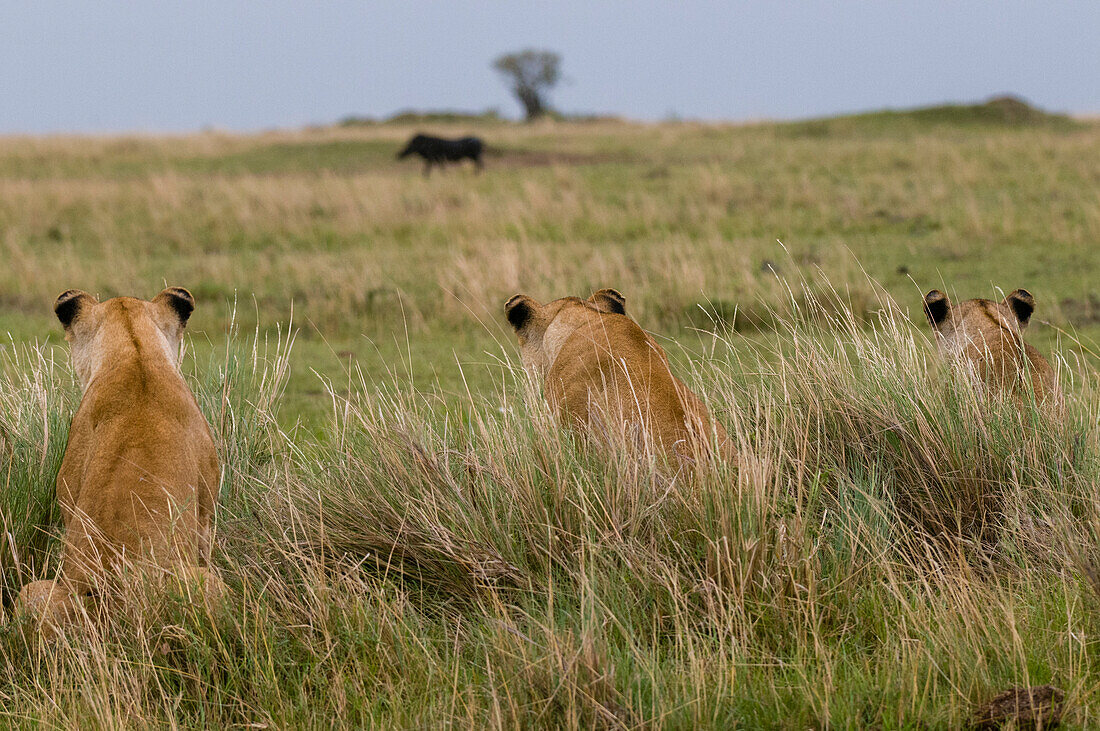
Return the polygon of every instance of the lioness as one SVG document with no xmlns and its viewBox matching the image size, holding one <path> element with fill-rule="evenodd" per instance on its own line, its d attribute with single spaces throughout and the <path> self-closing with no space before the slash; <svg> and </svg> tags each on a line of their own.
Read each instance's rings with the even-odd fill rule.
<svg viewBox="0 0 1100 731">
<path fill-rule="evenodd" d="M 924 310 L 934 332 L 939 350 L 951 358 L 966 365 L 983 385 L 1013 394 L 1018 400 L 1024 394 L 1028 382 L 1040 403 L 1056 392 L 1054 372 L 1049 362 L 1032 346 L 1023 340 L 1022 331 L 1027 325 L 1035 308 L 1034 298 L 1027 290 L 1017 289 L 999 303 L 985 299 L 972 299 L 953 306 L 943 292 L 934 289 L 924 297 Z"/>
<path fill-rule="evenodd" d="M 625 313 L 625 297 L 612 289 L 601 289 L 586 300 L 570 296 L 544 304 L 524 295 L 515 295 L 505 303 L 505 315 L 518 336 L 523 365 L 543 380 L 549 403 L 564 421 L 585 431 L 602 428 L 611 431 L 641 429 L 649 442 L 666 453 L 685 457 L 705 451 L 715 437 L 724 455 L 733 456 L 733 448 L 722 425 L 712 420 L 704 403 L 671 372 L 665 351 Z"/>
<path fill-rule="evenodd" d="M 170 286 L 149 302 L 124 296 L 101 303 L 85 292 L 70 289 L 57 298 L 54 309 L 70 344 L 73 366 L 84 393 L 72 424 L 56 487 L 64 524 L 62 559 L 57 580 L 32 582 L 22 589 L 16 606 L 41 621 L 43 633 L 50 634 L 74 616 L 76 608 L 126 561 L 162 570 L 176 568 L 203 574 L 208 551 L 220 469 L 209 427 L 178 368 L 183 330 L 194 308 L 194 299 L 186 289 Z M 219 591 L 212 582 L 206 589 Z"/>
</svg>

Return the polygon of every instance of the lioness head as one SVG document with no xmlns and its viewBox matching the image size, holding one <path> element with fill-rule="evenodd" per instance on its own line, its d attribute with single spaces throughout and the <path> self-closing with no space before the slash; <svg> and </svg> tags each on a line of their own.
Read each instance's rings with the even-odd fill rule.
<svg viewBox="0 0 1100 731">
<path fill-rule="evenodd" d="M 554 361 L 565 337 L 594 313 L 625 315 L 625 297 L 615 289 L 605 288 L 594 293 L 586 300 L 576 297 L 566 297 L 544 304 L 526 295 L 518 294 L 509 299 L 504 306 L 506 318 L 516 332 L 520 347 L 521 359 L 525 368 L 543 374 Z"/>
<path fill-rule="evenodd" d="M 1016 289 L 1000 303 L 985 299 L 972 299 L 953 306 L 947 295 L 938 290 L 932 290 L 924 297 L 924 311 L 936 336 L 937 343 L 942 350 L 950 352 L 959 352 L 972 343 L 984 341 L 991 343 L 990 335 L 1007 335 L 1019 343 L 1022 330 L 1026 327 L 1035 308 L 1034 297 L 1025 289 Z"/>
<path fill-rule="evenodd" d="M 86 387 L 99 369 L 125 353 L 134 353 L 143 357 L 164 357 L 173 367 L 178 367 L 183 332 L 195 305 L 193 296 L 183 287 L 169 287 L 150 301 L 127 297 L 112 298 L 101 303 L 93 296 L 80 290 L 69 290 L 60 294 L 55 303 L 54 310 L 65 331 L 65 338 L 70 344 L 74 369 L 82 385 Z"/>
</svg>

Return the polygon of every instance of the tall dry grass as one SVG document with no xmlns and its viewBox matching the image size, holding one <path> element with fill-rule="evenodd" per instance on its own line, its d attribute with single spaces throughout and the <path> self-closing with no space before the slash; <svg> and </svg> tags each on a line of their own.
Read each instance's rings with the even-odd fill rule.
<svg viewBox="0 0 1100 731">
<path fill-rule="evenodd" d="M 439 396 L 397 387 L 381 393 L 368 373 L 327 391 L 333 410 L 325 435 L 287 434 L 277 426 L 290 340 L 230 346 L 193 384 L 216 431 L 225 466 L 215 561 L 233 590 L 218 611 L 209 614 L 183 590 L 133 600 L 53 646 L 27 645 L 10 624 L 0 631 L 0 711 L 13 723 L 114 726 L 456 726 L 577 728 L 696 727 L 959 727 L 978 703 L 1005 686 L 1052 682 L 1068 691 L 1071 726 L 1096 724 L 1096 558 L 1099 395 L 1092 374 L 1058 363 L 1068 393 L 1064 417 L 1052 418 L 1037 405 L 976 397 L 966 382 L 939 367 L 929 342 L 887 294 L 869 283 L 873 303 L 853 311 L 843 296 L 792 286 L 773 339 L 719 343 L 685 375 L 727 426 L 742 455 L 740 470 L 720 463 L 677 474 L 662 462 L 580 444 L 557 425 L 535 387 L 521 371 L 505 364 L 497 393 L 470 396 L 462 413 L 443 408 Z M 21 369 L 5 373 L 2 393 L 26 424 L 63 421 L 71 404 L 35 398 Z M 4 511 L 21 553 L 33 517 L 8 503 Z M 38 379 L 67 379 L 65 367 L 32 352 Z M 23 453 L 3 457 L 24 482 L 39 474 Z M 44 454 L 45 436 L 25 425 L 29 452 Z M 34 478 L 35 495 L 47 494 L 46 479 Z"/>
<path fill-rule="evenodd" d="M 0 519 L 0 598 L 6 608 L 14 596 L 13 592 L 30 577 L 53 569 L 53 558 L 50 549 L 55 539 L 53 529 L 60 516 L 53 494 L 53 485 L 66 444 L 70 414 L 76 401 L 73 378 L 56 362 L 59 352 L 49 348 L 26 347 L 12 343 L 0 348 Z"/>
</svg>

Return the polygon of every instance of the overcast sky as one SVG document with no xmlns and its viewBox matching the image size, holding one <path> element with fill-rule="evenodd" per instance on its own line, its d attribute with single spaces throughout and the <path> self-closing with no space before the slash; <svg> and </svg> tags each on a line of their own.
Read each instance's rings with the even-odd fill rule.
<svg viewBox="0 0 1100 731">
<path fill-rule="evenodd" d="M 384 116 L 405 108 L 520 111 L 489 64 L 498 53 L 530 46 L 560 51 L 568 82 L 554 92 L 552 102 L 565 111 L 613 113 L 639 119 L 684 118 L 722 119 L 795 118 L 888 107 L 902 107 L 1015 93 L 1049 110 L 1100 113 L 1100 2 L 889 0 L 762 0 L 758 2 L 550 0 L 543 1 L 293 0 L 6 0 L 0 14 L 0 133 L 45 132 L 183 131 L 205 127 L 248 130 L 331 122 L 347 115 Z"/>
</svg>

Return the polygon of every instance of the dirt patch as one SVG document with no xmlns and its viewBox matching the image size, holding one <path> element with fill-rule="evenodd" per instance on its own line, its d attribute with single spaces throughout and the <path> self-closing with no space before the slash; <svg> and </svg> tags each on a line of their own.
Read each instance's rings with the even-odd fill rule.
<svg viewBox="0 0 1100 731">
<path fill-rule="evenodd" d="M 972 721 L 972 729 L 1000 729 L 1011 723 L 1015 729 L 1051 729 L 1057 727 L 1060 723 L 1063 711 L 1064 692 L 1050 685 L 1029 687 L 1014 687 L 996 696 L 976 712 Z"/>
</svg>

